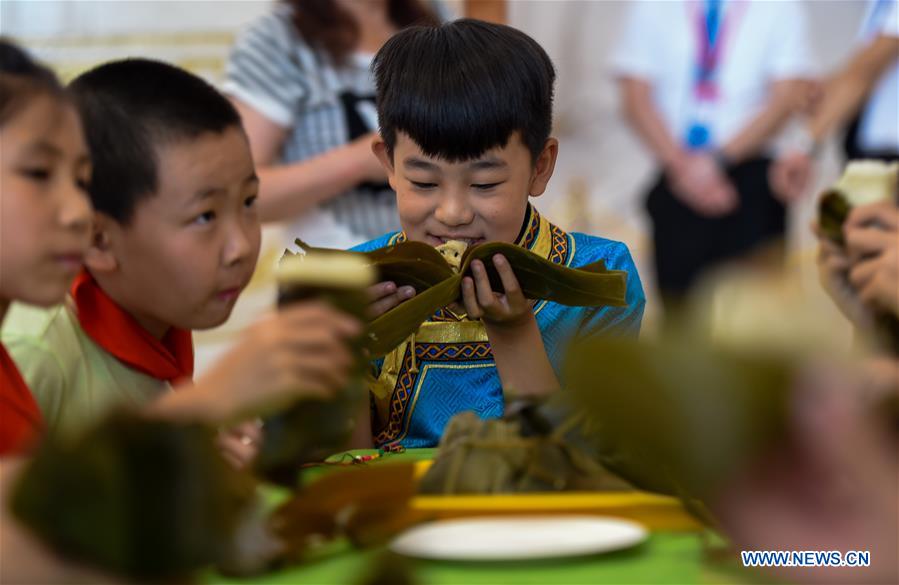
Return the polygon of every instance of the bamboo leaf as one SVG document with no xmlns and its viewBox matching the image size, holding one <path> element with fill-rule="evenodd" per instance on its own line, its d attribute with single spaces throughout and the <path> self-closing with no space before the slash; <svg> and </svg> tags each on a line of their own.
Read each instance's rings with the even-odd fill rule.
<svg viewBox="0 0 899 585">
<path fill-rule="evenodd" d="M 424 243 L 409 241 L 364 253 L 315 248 L 307 245 L 298 238 L 297 243 L 311 254 L 363 254 L 376 269 L 381 281 L 393 281 L 399 286 L 411 285 L 418 291 L 415 297 L 401 304 L 370 322 L 364 345 L 373 358 L 384 356 L 416 331 L 420 325 L 438 310 L 458 300 L 460 296 L 462 277 L 471 274 L 471 262 L 476 259 L 483 261 L 494 290 L 498 292 L 503 291 L 501 281 L 491 259 L 501 253 L 509 262 L 527 298 L 535 300 L 547 300 L 570 306 L 626 306 L 627 272 L 618 270 L 607 270 L 604 262 L 599 261 L 583 267 L 575 268 L 559 265 L 514 244 L 499 242 L 486 243 L 467 249 L 463 257 L 460 272 L 456 274 L 443 256 L 434 248 Z"/>
<path fill-rule="evenodd" d="M 701 497 L 711 493 L 727 478 L 750 459 L 783 440 L 787 426 L 789 389 L 792 369 L 786 357 L 758 354 L 738 354 L 716 349 L 687 338 L 652 345 L 633 341 L 590 338 L 573 347 L 566 365 L 566 386 L 575 411 L 584 413 L 589 420 L 589 438 L 598 452 L 601 463 L 640 488 L 682 497 L 686 495 Z"/>
<path fill-rule="evenodd" d="M 11 509 L 21 522 L 62 556 L 135 580 L 157 582 L 182 580 L 191 572 L 220 561 L 228 555 L 232 537 L 255 489 L 253 482 L 229 467 L 221 458 L 210 430 L 197 425 L 177 425 L 123 412 L 115 414 L 73 442 L 49 435 L 29 462 L 11 493 Z"/>
</svg>

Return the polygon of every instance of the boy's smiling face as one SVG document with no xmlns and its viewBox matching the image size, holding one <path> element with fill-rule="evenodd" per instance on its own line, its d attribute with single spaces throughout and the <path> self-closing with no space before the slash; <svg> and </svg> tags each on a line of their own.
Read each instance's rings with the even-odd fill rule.
<svg viewBox="0 0 899 585">
<path fill-rule="evenodd" d="M 160 336 L 171 326 L 187 329 L 203 329 L 219 325 L 227 319 L 239 295 L 252 276 L 259 252 L 261 233 L 255 202 L 259 186 L 246 137 L 240 127 L 232 127 L 219 134 L 209 133 L 156 148 L 159 187 L 154 195 L 138 203 L 131 221 L 124 225 L 98 213 L 98 236 L 88 257 L 88 266 L 106 292 L 128 311 L 152 334 Z"/>
<path fill-rule="evenodd" d="M 466 161 L 454 162 L 426 155 L 414 140 L 404 133 L 398 131 L 392 160 L 383 141 L 378 139 L 372 147 L 387 172 L 390 185 L 396 192 L 401 224 L 408 238 L 437 246 L 449 240 L 462 240 L 472 245 L 486 241 L 514 242 L 519 234 L 530 196 L 536 197 L 543 193 L 552 174 L 558 150 L 558 142 L 553 138 L 548 139 L 535 164 L 528 149 L 522 142 L 519 133 L 513 133 L 505 146 L 490 149 L 478 157 Z"/>
</svg>

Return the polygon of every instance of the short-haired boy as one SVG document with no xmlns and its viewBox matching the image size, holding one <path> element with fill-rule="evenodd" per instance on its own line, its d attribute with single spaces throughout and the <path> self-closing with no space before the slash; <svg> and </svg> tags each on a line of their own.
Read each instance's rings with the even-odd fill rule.
<svg viewBox="0 0 899 585">
<path fill-rule="evenodd" d="M 260 247 L 260 226 L 255 207 L 258 181 L 245 134 L 234 106 L 205 81 L 176 67 L 156 61 L 135 59 L 106 63 L 78 77 L 70 86 L 82 120 L 93 164 L 89 193 L 94 208 L 92 242 L 84 258 L 85 269 L 76 279 L 65 304 L 47 311 L 14 313 L 4 327 L 3 338 L 36 399 L 48 431 L 69 434 L 83 431 L 114 407 L 143 405 L 194 374 L 191 330 L 214 327 L 224 322 L 253 273 Z M 319 303 L 300 304 L 254 325 L 245 335 L 243 350 L 229 354 L 231 363 L 215 369 L 216 377 L 205 384 L 256 386 L 257 390 L 291 384 L 322 392 L 346 379 L 350 358 L 341 329 L 346 319 Z"/>
<path fill-rule="evenodd" d="M 364 251 L 412 239 L 437 246 L 449 240 L 464 240 L 471 245 L 492 240 L 516 243 L 557 263 L 576 268 L 603 259 L 609 269 L 627 270 L 627 307 L 574 308 L 544 301 L 533 302 L 525 298 L 507 261 L 499 254 L 492 259 L 505 284 L 505 295 L 494 293 L 481 263 L 473 262 L 473 276 L 463 280 L 462 304 L 439 310 L 417 333 L 376 365 L 378 373 L 373 403 L 372 434 L 376 446 L 398 443 L 411 448 L 435 446 L 448 420 L 459 411 L 473 410 L 483 417 L 502 416 L 507 392 L 519 396 L 537 396 L 558 390 L 561 359 L 569 340 L 582 334 L 638 334 L 645 301 L 639 277 L 625 244 L 578 233 L 569 234 L 545 220 L 528 201 L 546 190 L 558 154 L 558 140 L 551 138 L 554 67 L 544 50 L 532 38 L 510 27 L 471 20 L 459 20 L 437 27 L 415 27 L 396 34 L 379 52 L 375 60 L 380 136 L 373 147 L 396 191 L 402 231 L 386 235 L 357 248 Z M 413 292 L 382 282 L 376 286 L 374 312 L 382 312 L 410 297 Z"/>
</svg>

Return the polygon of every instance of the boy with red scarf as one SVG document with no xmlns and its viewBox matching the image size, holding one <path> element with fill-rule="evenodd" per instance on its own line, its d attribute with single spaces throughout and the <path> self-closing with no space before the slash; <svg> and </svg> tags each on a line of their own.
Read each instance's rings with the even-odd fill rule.
<svg viewBox="0 0 899 585">
<path fill-rule="evenodd" d="M 260 226 L 255 207 L 258 180 L 239 116 L 227 100 L 203 80 L 173 66 L 139 59 L 108 63 L 79 76 L 70 87 L 83 122 L 93 164 L 89 195 L 95 211 L 90 246 L 84 258 L 85 269 L 77 276 L 64 305 L 38 313 L 23 312 L 6 324 L 3 338 L 35 398 L 48 430 L 68 434 L 82 431 L 118 405 L 140 406 L 167 394 L 168 388 L 193 379 L 192 329 L 212 328 L 224 322 L 253 273 L 260 245 Z M 272 363 L 271 354 L 289 338 L 298 383 L 315 393 L 333 387 L 346 372 L 339 362 L 348 329 L 324 307 L 306 308 L 288 325 L 283 317 L 278 327 L 264 320 L 248 331 L 243 353 L 219 368 L 218 384 L 257 386 L 292 374 Z M 253 424 L 223 438 L 230 459 L 245 462 L 254 454 L 259 431 Z"/>
</svg>

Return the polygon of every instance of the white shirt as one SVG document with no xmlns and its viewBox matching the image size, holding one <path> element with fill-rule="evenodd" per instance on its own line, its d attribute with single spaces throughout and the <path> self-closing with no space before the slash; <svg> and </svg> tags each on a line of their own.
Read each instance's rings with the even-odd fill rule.
<svg viewBox="0 0 899 585">
<path fill-rule="evenodd" d="M 767 101 L 769 84 L 775 81 L 810 77 L 813 73 L 813 64 L 807 36 L 806 14 L 796 1 L 773 2 L 734 0 L 723 2 L 723 43 L 717 73 L 718 97 L 708 114 L 707 125 L 711 133 L 711 148 L 725 144 L 762 110 Z M 696 118 L 695 109 L 694 84 L 701 31 L 696 19 L 706 17 L 706 3 L 698 0 L 678 0 L 667 2 L 636 1 L 630 3 L 622 37 L 612 57 L 612 67 L 616 75 L 638 78 L 651 83 L 657 108 L 673 135 L 683 142 L 690 126 Z"/>
<path fill-rule="evenodd" d="M 858 140 L 859 147 L 867 151 L 882 151 L 899 152 L 899 61 L 896 61 L 882 76 L 865 105 L 860 122 Z M 899 2 L 892 0 L 888 9 L 882 9 L 877 15 L 873 14 L 877 4 L 876 0 L 870 2 L 866 15 L 863 21 L 862 37 L 863 43 L 870 43 L 879 35 L 895 37 L 899 36 Z M 877 19 L 872 23 L 872 17 Z"/>
</svg>

